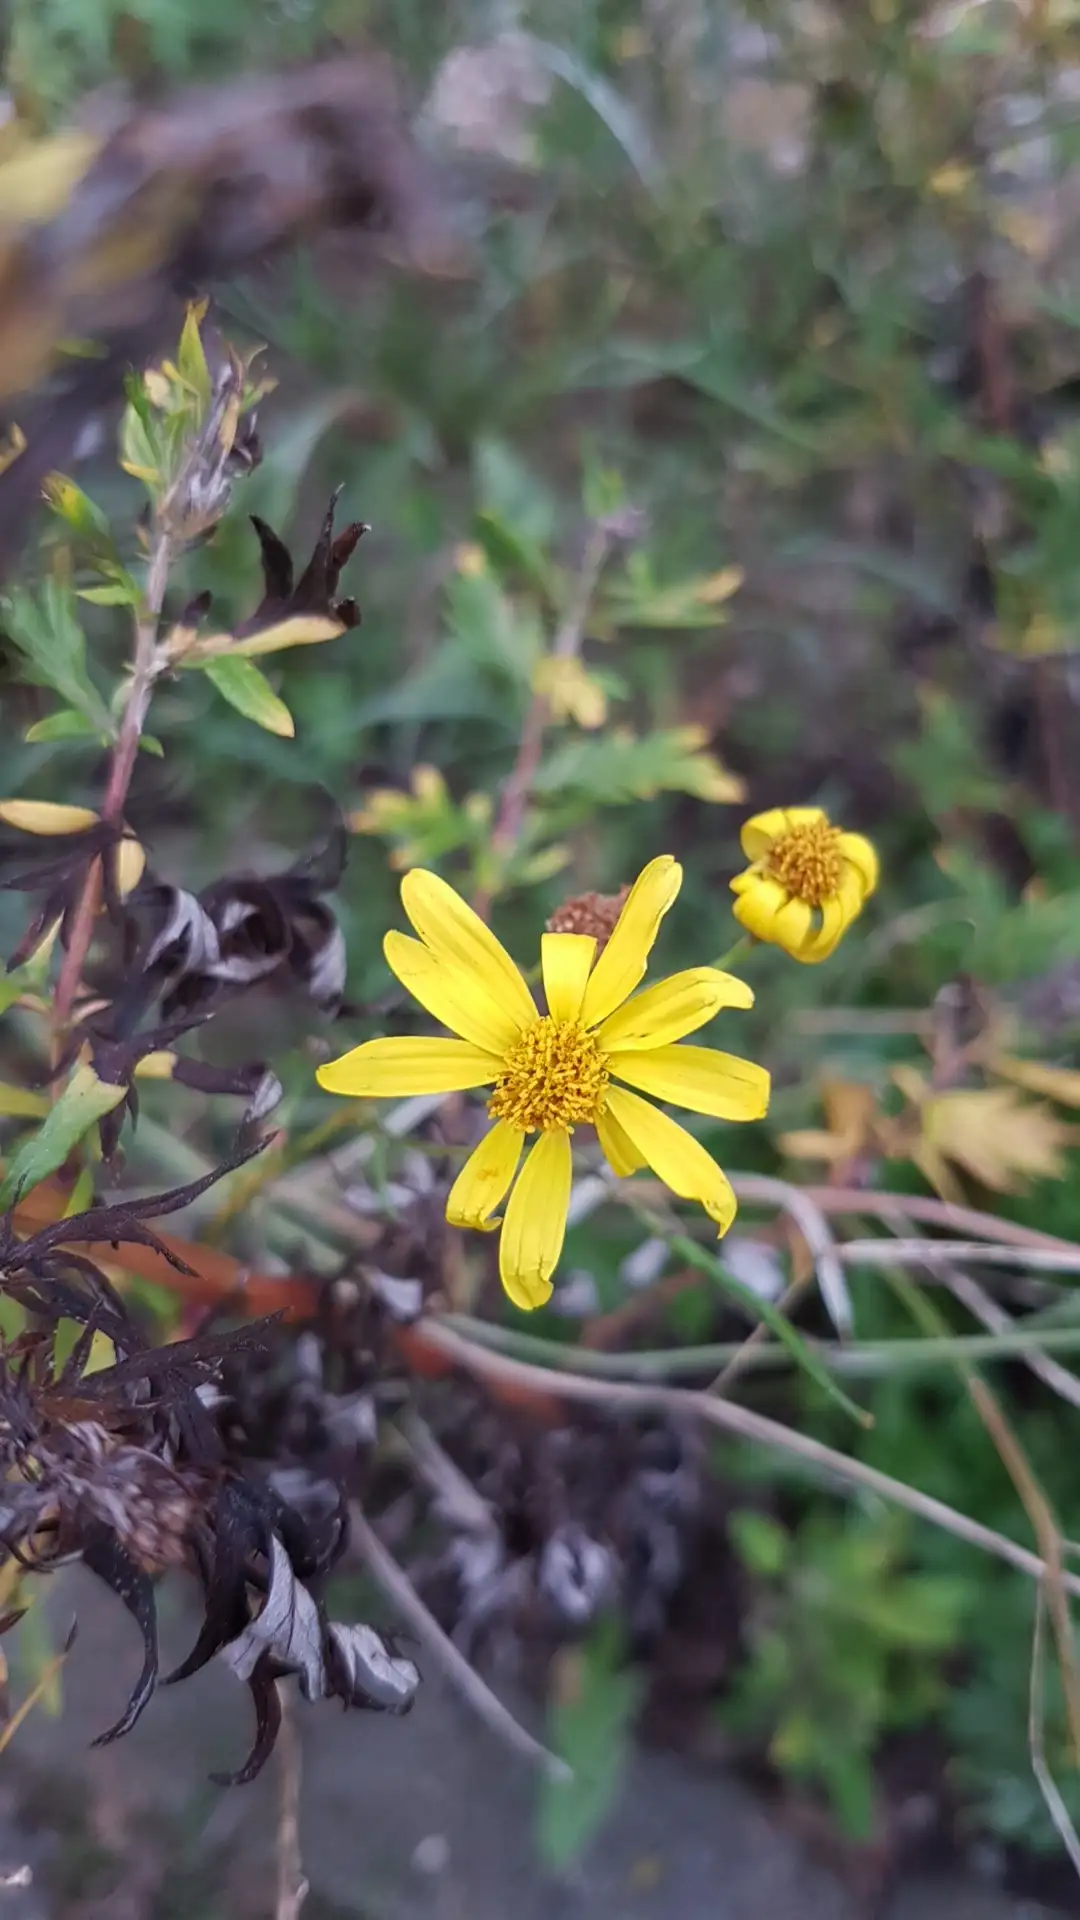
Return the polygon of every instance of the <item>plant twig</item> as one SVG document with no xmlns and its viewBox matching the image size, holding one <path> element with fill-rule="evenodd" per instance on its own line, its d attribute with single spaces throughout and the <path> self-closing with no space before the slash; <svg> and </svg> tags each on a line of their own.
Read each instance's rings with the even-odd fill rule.
<svg viewBox="0 0 1080 1920">
<path fill-rule="evenodd" d="M 701 1392 L 674 1387 L 602 1380 L 544 1369 L 477 1346 L 436 1319 L 423 1321 L 425 1339 L 447 1358 L 475 1376 L 500 1385 L 554 1391 L 565 1401 L 697 1418 L 745 1440 L 793 1455 L 840 1482 L 878 1495 L 1038 1580 L 1047 1575 L 1047 1564 L 1037 1554 L 943 1502 L 817 1440 L 736 1403 Z M 1080 1594 L 1080 1575 L 1064 1571 L 1060 1582 L 1069 1593 Z"/>
<path fill-rule="evenodd" d="M 158 671 L 157 638 L 171 561 L 171 543 L 168 535 L 158 527 L 152 536 L 145 599 L 136 621 L 132 674 L 101 809 L 102 819 L 115 826 L 120 826 L 155 680 Z M 100 900 L 102 884 L 99 860 L 91 862 L 75 913 L 70 937 L 58 978 L 53 1005 L 53 1028 L 58 1035 L 67 1025 L 78 994 Z"/>
<path fill-rule="evenodd" d="M 939 1226 L 958 1234 L 966 1234 L 1012 1245 L 1080 1252 L 1080 1248 L 1068 1240 L 974 1209 L 924 1195 L 895 1194 L 874 1190 L 816 1185 L 800 1190 L 824 1213 L 862 1215 Z M 759 1196 L 755 1192 L 760 1175 L 732 1175 L 732 1184 L 738 1196 L 752 1202 Z"/>
<path fill-rule="evenodd" d="M 442 1629 L 416 1591 L 408 1577 L 370 1525 L 357 1502 L 349 1506 L 350 1535 L 377 1581 L 439 1662 L 450 1681 L 488 1728 L 518 1753 L 546 1771 L 552 1779 L 566 1780 L 572 1778 L 572 1771 L 565 1762 L 538 1742 L 511 1714 Z"/>
<path fill-rule="evenodd" d="M 894 1266 L 909 1264 L 940 1270 L 959 1260 L 1050 1273 L 1080 1273 L 1080 1246 L 1065 1249 L 985 1244 L 979 1242 L 896 1238 L 891 1240 L 853 1240 L 837 1247 L 836 1252 L 845 1265 Z"/>
<path fill-rule="evenodd" d="M 494 874 L 500 875 L 520 838 L 530 795 L 540 762 L 545 731 L 550 715 L 550 700 L 545 693 L 533 690 L 525 717 L 514 764 L 504 785 L 490 845 Z M 580 652 L 593 595 L 612 544 L 612 531 L 602 522 L 594 522 L 590 527 L 572 597 L 554 637 L 550 657 L 561 660 L 573 659 Z M 482 918 L 486 918 L 492 902 L 492 888 L 479 890 L 473 904 Z"/>
<path fill-rule="evenodd" d="M 1015 1319 L 1000 1306 L 971 1276 L 956 1269 L 947 1269 L 944 1276 L 946 1283 L 956 1298 L 976 1320 L 994 1333 L 1009 1337 L 1018 1331 Z M 1080 1379 L 1036 1346 L 1017 1351 L 1017 1355 L 1030 1370 L 1063 1399 L 1080 1408 Z M 968 1358 L 977 1357 L 969 1351 Z"/>
<path fill-rule="evenodd" d="M 279 1681 L 277 1685 L 281 1711 L 281 1719 L 277 1745 L 279 1780 L 277 1840 L 277 1882 L 275 1920 L 298 1920 L 310 1887 L 303 1870 L 299 1828 L 299 1815 L 302 1772 L 302 1751 L 295 1716 L 295 1701 L 291 1687 Z"/>
</svg>

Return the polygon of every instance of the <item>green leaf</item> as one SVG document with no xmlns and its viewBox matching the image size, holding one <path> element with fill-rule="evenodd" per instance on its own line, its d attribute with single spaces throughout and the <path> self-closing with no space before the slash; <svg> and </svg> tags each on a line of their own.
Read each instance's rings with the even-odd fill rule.
<svg viewBox="0 0 1080 1920">
<path fill-rule="evenodd" d="M 40 744 L 75 739 L 94 739 L 105 743 L 108 737 L 92 725 L 85 715 L 72 709 L 61 709 L 31 725 L 24 737 L 27 744 Z"/>
<path fill-rule="evenodd" d="M 50 577 L 43 583 L 38 598 L 20 588 L 11 589 L 4 602 L 6 634 L 22 655 L 24 678 L 32 684 L 50 687 L 89 722 L 94 731 L 113 737 L 113 727 L 106 704 L 87 671 L 85 635 L 78 617 L 74 591 L 65 583 Z"/>
<path fill-rule="evenodd" d="M 267 731 L 282 737 L 292 738 L 295 732 L 294 720 L 287 706 L 274 692 L 261 670 L 249 659 L 234 655 L 223 655 L 203 663 L 202 670 L 221 694 L 237 711 Z"/>
<path fill-rule="evenodd" d="M 530 686 L 534 668 L 543 650 L 543 634 L 536 614 L 529 607 L 516 605 L 502 588 L 494 574 L 486 570 L 475 575 L 456 575 L 447 586 L 447 609 L 450 634 L 482 669 L 509 678 L 523 690 Z"/>
<path fill-rule="evenodd" d="M 110 584 L 78 590 L 78 598 L 93 604 L 105 606 L 126 605 L 134 604 L 138 596 L 131 586 L 118 582 Z"/>
<path fill-rule="evenodd" d="M 67 1087 L 37 1132 L 24 1142 L 12 1159 L 0 1187 L 0 1209 L 9 1208 L 20 1193 L 32 1190 L 60 1166 L 91 1127 L 118 1105 L 125 1095 L 125 1087 L 105 1084 L 90 1067 L 84 1065 L 77 1069 Z"/>
<path fill-rule="evenodd" d="M 177 358 L 177 368 L 182 378 L 195 392 L 204 407 L 209 404 L 211 393 L 211 380 L 200 331 L 200 321 L 205 311 L 205 303 L 189 305 L 181 335 Z"/>
<path fill-rule="evenodd" d="M 160 739 L 152 735 L 142 734 L 139 743 L 140 750 L 148 753 L 155 757 L 164 758 L 164 748 Z"/>
<path fill-rule="evenodd" d="M 52 509 L 74 532 L 96 544 L 110 539 L 109 523 L 106 515 L 75 482 L 65 475 L 53 474 L 45 482 L 44 493 Z"/>
<path fill-rule="evenodd" d="M 535 793 L 560 796 L 573 789 L 602 805 L 620 805 L 634 799 L 649 799 L 664 791 L 686 792 L 705 799 L 729 803 L 741 798 L 742 784 L 702 747 L 702 736 L 693 728 L 677 728 L 636 737 L 624 729 L 565 740 L 544 757 L 533 784 Z"/>
<path fill-rule="evenodd" d="M 617 1801 L 628 1753 L 632 1724 L 642 1698 L 642 1677 L 622 1666 L 622 1636 L 615 1621 L 600 1621 L 582 1646 L 564 1648 L 555 1667 L 556 1690 L 549 1717 L 550 1744 L 574 1771 L 570 1781 L 544 1776 L 538 1810 L 537 1841 L 543 1863 L 552 1872 L 564 1869 L 579 1856 Z"/>
<path fill-rule="evenodd" d="M 686 1236 L 673 1235 L 669 1242 L 673 1250 L 690 1265 L 710 1276 L 721 1290 L 741 1303 L 753 1319 L 762 1321 L 788 1351 L 794 1360 L 822 1391 L 863 1427 L 872 1427 L 874 1418 L 845 1394 L 806 1340 L 798 1334 L 784 1314 L 770 1302 L 736 1279 L 725 1267 L 722 1261 Z"/>
</svg>

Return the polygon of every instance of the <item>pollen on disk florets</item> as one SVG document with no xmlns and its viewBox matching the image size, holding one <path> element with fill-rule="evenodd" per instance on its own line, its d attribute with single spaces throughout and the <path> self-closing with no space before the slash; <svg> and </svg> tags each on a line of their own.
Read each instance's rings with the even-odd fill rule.
<svg viewBox="0 0 1080 1920">
<path fill-rule="evenodd" d="M 813 907 L 820 907 L 824 901 L 837 893 L 843 874 L 843 858 L 840 847 L 841 830 L 821 820 L 792 827 L 773 843 L 767 857 L 768 872 L 794 896 Z"/>
<path fill-rule="evenodd" d="M 577 1022 L 559 1022 L 545 1015 L 527 1028 L 504 1056 L 502 1071 L 489 1102 L 488 1113 L 526 1132 L 548 1132 L 594 1122 L 603 1110 L 609 1077 L 606 1058 L 594 1038 Z"/>
</svg>

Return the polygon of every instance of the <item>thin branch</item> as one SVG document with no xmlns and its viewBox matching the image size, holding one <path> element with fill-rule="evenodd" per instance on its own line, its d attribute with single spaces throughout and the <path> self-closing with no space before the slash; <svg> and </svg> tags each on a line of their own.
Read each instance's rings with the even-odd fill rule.
<svg viewBox="0 0 1080 1920">
<path fill-rule="evenodd" d="M 414 1410 L 407 1410 L 400 1419 L 399 1426 L 419 1473 L 438 1500 L 444 1516 L 453 1527 L 476 1534 L 490 1534 L 496 1524 L 490 1507 L 438 1442 L 423 1419 Z"/>
<path fill-rule="evenodd" d="M 1018 1331 L 1016 1322 L 971 1276 L 956 1269 L 947 1269 L 943 1276 L 954 1297 L 986 1328 L 1007 1338 Z M 1080 1379 L 1044 1352 L 1034 1348 L 1018 1349 L 1018 1356 L 1030 1370 L 1063 1399 L 1080 1408 Z M 968 1349 L 968 1358 L 976 1358 Z"/>
<path fill-rule="evenodd" d="M 546 694 L 534 690 L 528 706 L 513 767 L 503 787 L 490 845 L 493 869 L 498 876 L 521 837 L 528 803 L 541 759 L 544 735 L 550 716 L 550 702 Z M 553 640 L 550 657 L 563 660 L 575 658 L 581 648 L 593 595 L 613 542 L 612 532 L 602 521 L 591 525 L 571 600 Z M 482 918 L 486 918 L 491 905 L 491 888 L 479 891 L 473 904 Z"/>
<path fill-rule="evenodd" d="M 983 1244 L 979 1242 L 895 1238 L 890 1240 L 852 1240 L 838 1247 L 837 1254 L 846 1265 L 889 1266 L 908 1264 L 939 1270 L 959 1260 L 1042 1272 L 1080 1273 L 1080 1246 L 1066 1249 Z"/>
<path fill-rule="evenodd" d="M 291 1687 L 278 1681 L 281 1720 L 277 1743 L 279 1782 L 277 1841 L 277 1884 L 275 1920 L 298 1920 L 310 1887 L 303 1870 L 299 1828 L 299 1817 L 302 1771 L 302 1752 L 295 1714 L 295 1701 Z"/>
<path fill-rule="evenodd" d="M 416 1591 L 408 1577 L 370 1525 L 357 1502 L 349 1506 L 350 1534 L 377 1581 L 439 1662 L 450 1681 L 486 1726 L 511 1748 L 547 1772 L 552 1779 L 567 1780 L 574 1776 L 565 1762 L 535 1739 L 511 1714 L 441 1628 Z"/>
<path fill-rule="evenodd" d="M 155 680 L 159 670 L 157 643 L 159 626 L 171 561 L 171 542 L 165 532 L 157 528 L 153 536 L 148 569 L 145 600 L 136 621 L 132 674 L 101 810 L 103 820 L 120 827 Z M 59 1034 L 68 1023 L 78 992 L 91 942 L 102 889 L 100 860 L 90 864 L 76 910 L 53 1001 L 53 1029 Z"/>
<path fill-rule="evenodd" d="M 536 1367 L 472 1344 L 434 1318 L 422 1322 L 425 1338 L 448 1359 L 475 1375 L 505 1387 L 512 1385 L 557 1394 L 566 1401 L 696 1417 L 728 1433 L 803 1460 L 839 1482 L 874 1493 L 1038 1580 L 1046 1577 L 1047 1562 L 1018 1543 L 936 1499 L 805 1434 L 740 1405 L 696 1391 L 672 1387 L 598 1380 Z M 1080 1594 L 1080 1574 L 1062 1573 L 1061 1584 L 1072 1594 Z"/>
<path fill-rule="evenodd" d="M 801 1190 L 824 1214 L 847 1213 L 939 1226 L 954 1233 L 971 1235 L 1006 1244 L 1080 1251 L 1073 1242 L 981 1211 L 923 1195 L 894 1194 L 873 1190 L 816 1185 Z M 752 1202 L 757 1196 L 755 1190 L 760 1177 L 752 1175 L 731 1175 L 732 1183 L 738 1196 Z"/>
</svg>

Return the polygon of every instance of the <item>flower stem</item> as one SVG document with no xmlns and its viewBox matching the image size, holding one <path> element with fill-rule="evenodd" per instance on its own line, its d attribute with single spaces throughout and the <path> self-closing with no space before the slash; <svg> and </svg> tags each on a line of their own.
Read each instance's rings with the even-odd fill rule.
<svg viewBox="0 0 1080 1920">
<path fill-rule="evenodd" d="M 172 555 L 169 535 L 159 527 L 152 536 L 144 605 L 136 619 L 131 681 L 113 753 L 101 813 L 104 820 L 115 826 L 120 826 L 159 665 L 157 639 Z M 68 1024 L 79 989 L 100 900 L 102 881 L 100 860 L 94 860 L 90 865 L 76 911 L 53 1002 L 53 1030 L 57 1037 Z"/>
<path fill-rule="evenodd" d="M 743 934 L 734 944 L 710 964 L 716 971 L 727 971 L 735 963 L 748 956 L 756 943 L 753 936 L 749 934 Z"/>
</svg>

